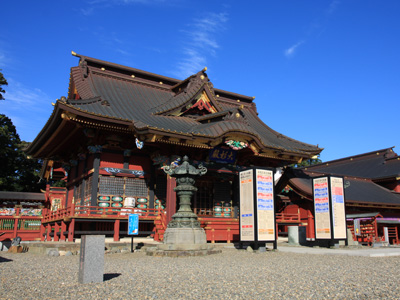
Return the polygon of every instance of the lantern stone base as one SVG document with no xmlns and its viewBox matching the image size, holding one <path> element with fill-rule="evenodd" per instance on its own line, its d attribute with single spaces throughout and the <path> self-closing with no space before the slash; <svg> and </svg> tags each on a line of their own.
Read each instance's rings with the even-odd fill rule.
<svg viewBox="0 0 400 300">
<path fill-rule="evenodd" d="M 172 228 L 168 227 L 164 234 L 164 245 L 187 244 L 192 245 L 207 244 L 206 236 L 205 232 L 203 228 Z"/>
<path fill-rule="evenodd" d="M 146 254 L 152 256 L 168 256 L 172 257 L 187 256 L 202 256 L 212 254 L 221 253 L 221 249 L 217 249 L 212 245 L 207 244 L 205 231 L 201 228 L 167 228 L 167 229 L 164 235 L 164 243 L 150 248 L 146 249 Z"/>
</svg>

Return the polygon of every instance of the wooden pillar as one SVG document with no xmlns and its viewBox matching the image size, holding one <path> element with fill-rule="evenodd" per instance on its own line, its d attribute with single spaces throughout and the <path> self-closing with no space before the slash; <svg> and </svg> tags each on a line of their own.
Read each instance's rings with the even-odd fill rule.
<svg viewBox="0 0 400 300">
<path fill-rule="evenodd" d="M 114 241 L 119 241 L 120 238 L 119 234 L 120 230 L 120 221 L 118 218 L 116 221 L 115 219 L 114 228 Z"/>
<path fill-rule="evenodd" d="M 45 227 L 46 229 L 45 225 L 41 224 L 40 227 L 40 240 L 43 241 L 45 240 L 45 235 L 44 237 L 45 231 Z"/>
<path fill-rule="evenodd" d="M 152 164 L 151 166 L 151 175 L 149 181 L 149 208 L 153 208 L 155 207 L 154 203 L 155 199 L 155 188 L 154 190 L 156 174 L 155 173 L 155 168 Z M 161 208 L 161 203 L 159 205 Z"/>
<path fill-rule="evenodd" d="M 61 241 L 65 241 L 66 239 L 64 233 L 66 231 L 67 227 L 65 222 L 63 221 L 61 221 L 61 228 L 60 239 Z"/>
<path fill-rule="evenodd" d="M 99 179 L 100 161 L 101 153 L 95 153 L 94 156 L 93 167 L 94 171 L 92 177 L 92 182 L 91 201 L 91 206 L 97 206 L 97 199 L 98 191 Z"/>
<path fill-rule="evenodd" d="M 167 225 L 172 219 L 173 214 L 175 214 L 176 210 L 177 203 L 176 202 L 176 191 L 175 193 L 174 189 L 176 186 L 176 179 L 168 175 L 167 176 L 167 186 L 166 205 L 166 217 Z"/>
<path fill-rule="evenodd" d="M 20 211 L 22 206 L 18 205 L 18 207 L 16 204 L 15 208 L 14 225 L 13 230 L 13 234 L 12 238 L 13 238 L 17 237 L 18 225 L 20 218 L 20 213 L 21 215 Z"/>
<path fill-rule="evenodd" d="M 308 211 L 308 234 L 309 232 L 308 238 L 313 239 L 315 239 L 315 231 L 314 220 L 312 215 L 310 211 Z"/>
<path fill-rule="evenodd" d="M 60 226 L 56 221 L 54 229 L 54 241 L 59 241 L 59 237 L 58 234 L 60 230 Z"/>
<path fill-rule="evenodd" d="M 48 223 L 47 226 L 46 242 L 47 241 L 51 241 L 51 237 L 50 234 L 52 230 L 52 227 L 50 223 Z"/>
<path fill-rule="evenodd" d="M 68 227 L 68 242 L 73 242 L 74 239 L 75 219 L 72 219 Z"/>
</svg>

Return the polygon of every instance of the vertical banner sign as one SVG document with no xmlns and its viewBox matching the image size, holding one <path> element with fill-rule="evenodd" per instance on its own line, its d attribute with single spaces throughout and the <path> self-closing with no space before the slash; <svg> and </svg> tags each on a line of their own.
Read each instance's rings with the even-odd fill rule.
<svg viewBox="0 0 400 300">
<path fill-rule="evenodd" d="M 345 213 L 344 192 L 343 178 L 337 177 L 330 177 L 331 200 L 332 202 L 332 219 L 334 239 L 346 239 L 347 235 L 347 230 Z"/>
<path fill-rule="evenodd" d="M 256 169 L 256 179 L 257 201 L 257 241 L 264 241 L 275 240 L 275 232 L 274 199 L 273 184 L 273 172 L 270 170 Z"/>
<path fill-rule="evenodd" d="M 330 210 L 329 205 L 328 182 L 328 177 L 322 177 L 320 178 L 314 178 L 313 181 L 314 203 L 315 219 L 315 229 L 316 239 L 331 239 L 331 231 Z"/>
<path fill-rule="evenodd" d="M 254 220 L 254 193 L 253 189 L 254 184 L 253 179 L 253 170 L 247 170 L 239 173 L 240 189 L 240 241 L 254 241 L 255 237 L 255 233 L 254 228 L 255 227 Z"/>
<path fill-rule="evenodd" d="M 128 219 L 128 235 L 138 235 L 139 229 L 139 215 L 137 214 L 129 214 Z"/>
</svg>

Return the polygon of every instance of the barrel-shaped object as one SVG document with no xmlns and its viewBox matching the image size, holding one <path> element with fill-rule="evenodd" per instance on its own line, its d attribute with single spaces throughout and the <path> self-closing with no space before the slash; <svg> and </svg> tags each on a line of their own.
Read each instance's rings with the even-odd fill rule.
<svg viewBox="0 0 400 300">
<path fill-rule="evenodd" d="M 159 205 L 155 205 L 155 209 L 158 209 L 160 206 Z M 163 205 L 161 205 L 161 209 L 165 209 L 165 206 Z"/>
<path fill-rule="evenodd" d="M 224 202 L 223 206 L 226 207 L 231 207 L 231 203 L 229 202 Z"/>
<path fill-rule="evenodd" d="M 108 196 L 99 196 L 98 199 L 100 201 L 109 201 L 110 199 L 110 197 Z"/>
<path fill-rule="evenodd" d="M 220 212 L 215 212 L 214 215 L 214 217 L 221 217 L 222 215 L 222 213 Z"/>
<path fill-rule="evenodd" d="M 114 202 L 113 204 L 112 202 L 112 207 L 121 207 L 124 205 L 122 203 L 118 202 Z"/>
<path fill-rule="evenodd" d="M 138 203 L 137 208 L 142 208 L 143 209 L 147 208 L 147 205 L 145 204 L 139 204 Z"/>
<path fill-rule="evenodd" d="M 98 205 L 100 207 L 109 207 L 110 205 L 110 203 L 108 202 L 99 202 Z"/>
<path fill-rule="evenodd" d="M 123 200 L 123 198 L 119 196 L 113 196 L 112 199 L 112 201 L 117 202 L 122 202 Z"/>
</svg>

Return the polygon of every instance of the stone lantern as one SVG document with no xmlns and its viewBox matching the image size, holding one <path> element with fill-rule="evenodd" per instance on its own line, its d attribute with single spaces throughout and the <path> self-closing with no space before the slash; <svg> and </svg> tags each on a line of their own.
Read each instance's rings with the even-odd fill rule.
<svg viewBox="0 0 400 300">
<path fill-rule="evenodd" d="M 201 227 L 196 214 L 194 214 L 191 208 L 191 198 L 197 190 L 195 186 L 195 178 L 206 174 L 207 169 L 201 165 L 197 169 L 193 166 L 189 164 L 189 158 L 185 156 L 181 165 L 174 168 L 170 166 L 164 168 L 164 172 L 171 176 L 176 178 L 177 185 L 174 190 L 179 198 L 179 210 L 172 216 L 172 220 L 170 221 L 164 234 L 164 239 L 163 244 L 158 245 L 155 249 L 148 249 L 147 255 L 162 256 L 202 255 L 212 254 L 221 252 L 213 249 L 215 248 L 209 245 L 208 246 L 205 231 Z"/>
</svg>

